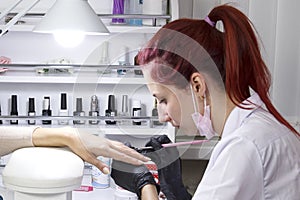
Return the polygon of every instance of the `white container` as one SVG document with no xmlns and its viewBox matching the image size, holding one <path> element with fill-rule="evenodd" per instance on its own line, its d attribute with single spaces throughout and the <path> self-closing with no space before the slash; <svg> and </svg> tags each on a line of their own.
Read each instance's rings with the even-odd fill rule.
<svg viewBox="0 0 300 200">
<path fill-rule="evenodd" d="M 109 174 L 105 174 L 96 167 L 97 166 L 92 165 L 92 186 L 95 188 L 102 189 L 110 187 L 110 176 Z M 103 162 L 110 167 L 110 158 L 106 158 L 106 157 L 99 156 L 98 159 Z"/>
</svg>

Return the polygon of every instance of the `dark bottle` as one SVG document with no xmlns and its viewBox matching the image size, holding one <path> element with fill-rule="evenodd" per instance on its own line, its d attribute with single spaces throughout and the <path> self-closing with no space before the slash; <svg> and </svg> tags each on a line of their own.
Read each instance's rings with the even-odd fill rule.
<svg viewBox="0 0 300 200">
<path fill-rule="evenodd" d="M 76 109 L 73 113 L 73 116 L 85 116 L 85 112 L 82 109 L 82 98 L 76 98 Z M 85 120 L 73 120 L 73 124 L 85 124 Z"/>
<path fill-rule="evenodd" d="M 52 116 L 52 112 L 50 108 L 50 97 L 44 97 L 43 101 L 43 105 L 42 116 Z M 52 121 L 50 120 L 42 120 L 42 124 L 48 125 L 52 123 Z"/>
<path fill-rule="evenodd" d="M 60 104 L 61 103 L 59 111 L 59 116 L 67 116 L 69 115 L 67 107 L 67 94 L 65 93 L 61 93 L 61 100 Z M 60 120 L 59 119 L 58 124 L 63 125 L 67 125 L 69 121 L 67 120 Z"/>
<path fill-rule="evenodd" d="M 140 117 L 141 115 L 141 101 L 139 100 L 133 100 L 132 105 L 132 117 Z M 139 119 L 134 119 L 132 123 L 134 125 L 141 125 L 141 120 Z"/>
<path fill-rule="evenodd" d="M 157 99 L 155 99 L 154 102 L 154 106 L 152 110 L 152 116 L 154 117 L 158 117 L 157 103 Z M 153 125 L 164 125 L 162 123 L 158 121 L 158 119 L 154 120 L 153 121 Z"/>
<path fill-rule="evenodd" d="M 117 112 L 116 113 L 115 106 L 115 96 L 113 95 L 109 95 L 108 98 L 108 108 L 109 109 L 105 110 L 105 116 L 110 117 L 115 117 Z M 116 121 L 114 120 L 106 120 L 106 122 L 105 120 L 106 124 L 116 124 Z"/>
<path fill-rule="evenodd" d="M 11 98 L 11 110 L 10 115 L 13 116 L 18 116 L 17 101 L 17 95 L 12 95 Z M 10 124 L 18 124 L 18 120 L 10 120 Z"/>
<path fill-rule="evenodd" d="M 36 115 L 35 108 L 35 99 L 33 98 L 29 98 L 28 109 L 28 116 L 34 116 Z M 30 119 L 29 121 L 28 119 L 28 124 L 31 125 L 35 125 L 36 123 L 36 121 L 32 119 Z"/>
<path fill-rule="evenodd" d="M 1 115 L 1 103 L 0 105 L 0 117 Z M 3 122 L 4 121 L 0 120 L 0 124 L 3 124 Z"/>
<path fill-rule="evenodd" d="M 93 116 L 95 117 L 99 116 L 99 106 L 98 99 L 96 95 L 93 95 L 91 98 L 91 103 L 90 107 L 89 116 Z M 99 123 L 99 120 L 91 120 L 90 119 L 89 124 L 93 124 L 94 125 Z"/>
</svg>

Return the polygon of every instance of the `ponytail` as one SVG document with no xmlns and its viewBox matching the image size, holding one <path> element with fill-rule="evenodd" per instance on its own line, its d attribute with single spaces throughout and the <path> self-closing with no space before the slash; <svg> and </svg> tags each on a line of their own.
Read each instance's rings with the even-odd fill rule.
<svg viewBox="0 0 300 200">
<path fill-rule="evenodd" d="M 226 74 L 226 77 L 224 81 L 227 94 L 234 104 L 243 108 L 243 105 L 238 105 L 250 96 L 250 88 L 254 90 L 260 97 L 265 104 L 270 113 L 280 122 L 283 124 L 296 134 L 300 136 L 300 135 L 280 114 L 273 105 L 269 97 L 269 90 L 271 83 L 271 78 L 270 73 L 261 56 L 257 38 L 252 25 L 248 18 L 240 11 L 228 5 L 223 5 L 214 8 L 208 16 L 212 22 L 222 21 L 224 29 L 224 55 L 225 57 L 224 62 Z"/>
</svg>

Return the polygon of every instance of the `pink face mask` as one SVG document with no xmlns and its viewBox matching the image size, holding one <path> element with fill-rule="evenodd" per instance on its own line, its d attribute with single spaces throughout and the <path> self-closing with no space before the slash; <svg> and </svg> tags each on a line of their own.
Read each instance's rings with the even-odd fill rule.
<svg viewBox="0 0 300 200">
<path fill-rule="evenodd" d="M 207 139 L 211 139 L 213 136 L 217 135 L 212 126 L 212 122 L 210 118 L 210 108 L 207 104 L 206 106 L 206 98 L 204 95 L 204 113 L 202 116 L 197 110 L 197 105 L 192 87 L 190 84 L 192 96 L 195 113 L 192 114 L 192 118 L 201 136 L 205 136 Z"/>
</svg>

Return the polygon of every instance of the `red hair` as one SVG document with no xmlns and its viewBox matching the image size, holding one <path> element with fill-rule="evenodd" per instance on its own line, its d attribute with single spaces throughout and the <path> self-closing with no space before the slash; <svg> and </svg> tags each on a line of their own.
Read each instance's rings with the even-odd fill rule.
<svg viewBox="0 0 300 200">
<path fill-rule="evenodd" d="M 223 33 L 203 20 L 189 19 L 181 19 L 173 21 L 167 24 L 157 32 L 154 36 L 137 55 L 137 62 L 142 66 L 151 62 L 161 64 L 160 65 L 152 65 L 151 72 L 152 79 L 160 83 L 170 85 L 175 85 L 179 88 L 186 88 L 192 74 L 198 71 L 208 74 L 216 80 L 219 78 L 224 86 L 227 94 L 234 104 L 243 108 L 240 104 L 245 100 L 250 97 L 250 89 L 256 92 L 264 103 L 269 111 L 276 119 L 287 127 L 296 134 L 300 135 L 280 114 L 272 104 L 269 95 L 269 90 L 271 83 L 271 78 L 270 73 L 261 56 L 258 41 L 252 25 L 248 18 L 242 12 L 235 8 L 228 5 L 221 5 L 213 9 L 208 16 L 212 22 L 222 21 L 224 29 Z M 211 69 L 214 64 L 218 73 Z M 166 70 L 162 65 L 168 66 L 171 70 Z"/>
</svg>

